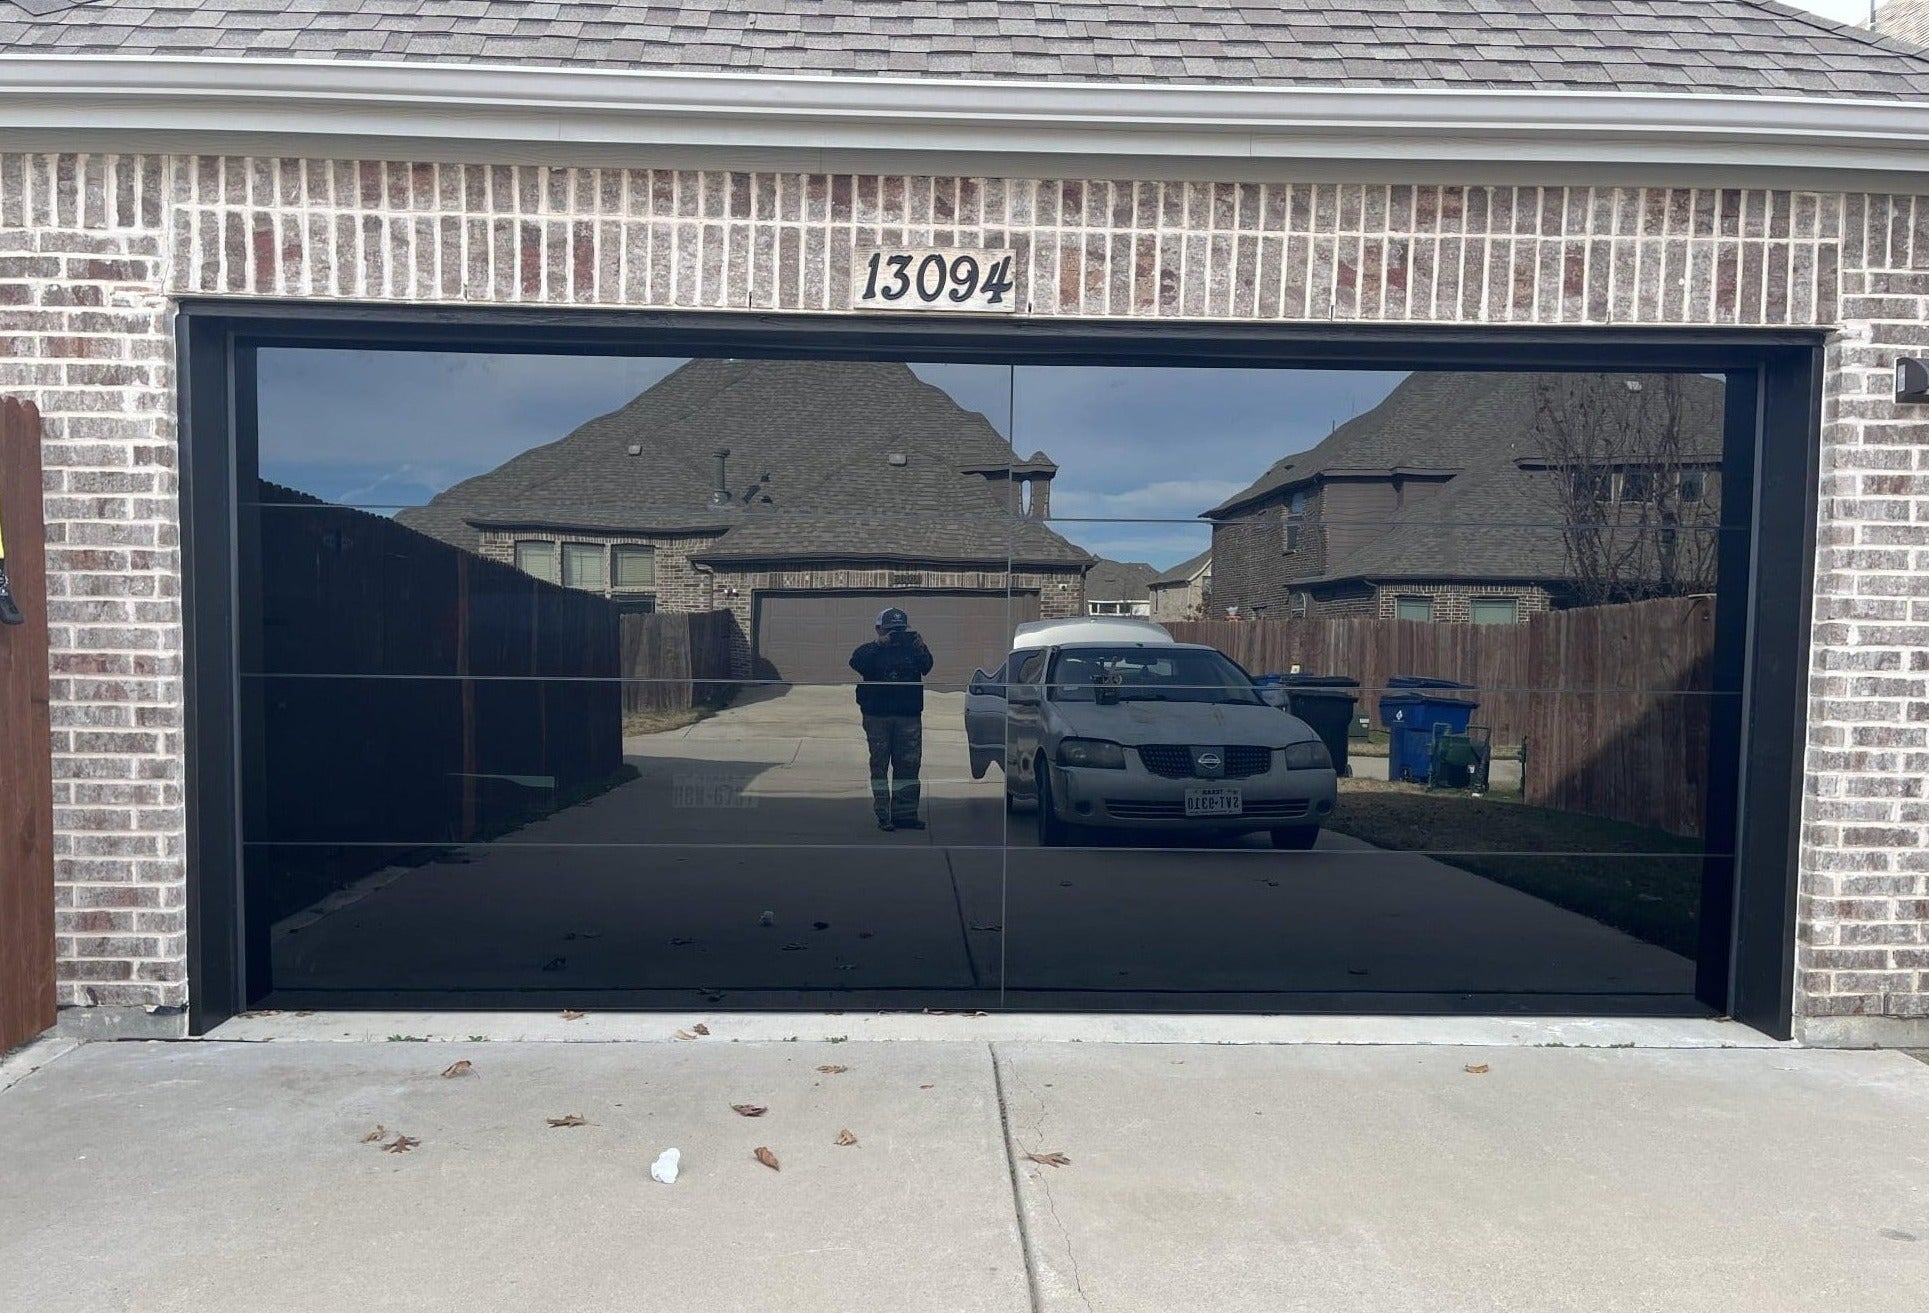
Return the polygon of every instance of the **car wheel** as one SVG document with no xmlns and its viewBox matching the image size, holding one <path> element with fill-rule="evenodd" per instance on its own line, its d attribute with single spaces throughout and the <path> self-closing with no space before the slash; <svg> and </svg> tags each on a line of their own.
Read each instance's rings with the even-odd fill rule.
<svg viewBox="0 0 1929 1313">
<path fill-rule="evenodd" d="M 1312 849 L 1316 844 L 1319 834 L 1319 827 L 1289 827 L 1270 830 L 1270 839 L 1273 848 L 1281 850 L 1303 851 Z"/>
<path fill-rule="evenodd" d="M 1041 760 L 1036 771 L 1037 840 L 1040 847 L 1059 847 L 1067 845 L 1070 838 L 1070 827 L 1058 816 L 1051 791 L 1048 768 Z"/>
</svg>

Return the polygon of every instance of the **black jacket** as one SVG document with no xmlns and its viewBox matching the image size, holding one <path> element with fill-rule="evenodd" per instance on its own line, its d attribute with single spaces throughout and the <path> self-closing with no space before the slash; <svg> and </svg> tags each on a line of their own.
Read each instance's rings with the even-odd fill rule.
<svg viewBox="0 0 1929 1313">
<path fill-rule="evenodd" d="M 885 716 L 920 716 L 924 707 L 922 677 L 933 668 L 934 660 L 929 650 L 915 633 L 906 633 L 899 642 L 872 641 L 857 648 L 850 657 L 850 666 L 862 679 L 856 690 L 856 701 L 863 714 Z"/>
</svg>

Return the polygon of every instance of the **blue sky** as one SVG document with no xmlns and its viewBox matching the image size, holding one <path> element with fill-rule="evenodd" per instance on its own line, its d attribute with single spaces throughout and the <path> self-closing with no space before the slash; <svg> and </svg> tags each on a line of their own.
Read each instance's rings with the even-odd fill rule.
<svg viewBox="0 0 1929 1313">
<path fill-rule="evenodd" d="M 1211 536 L 1197 515 L 1257 478 L 1275 459 L 1318 442 L 1337 424 L 1377 403 L 1403 375 L 1336 371 L 1217 370 L 917 365 L 916 372 L 992 422 L 1025 457 L 1040 448 L 1061 467 L 1051 494 L 1058 530 L 1098 554 L 1166 567 L 1205 549 Z M 272 350 L 260 355 L 262 476 L 327 499 L 375 508 L 415 505 L 464 478 L 492 469 L 522 451 L 561 438 L 583 422 L 621 406 L 682 362 L 670 359 L 442 353 Z"/>
</svg>

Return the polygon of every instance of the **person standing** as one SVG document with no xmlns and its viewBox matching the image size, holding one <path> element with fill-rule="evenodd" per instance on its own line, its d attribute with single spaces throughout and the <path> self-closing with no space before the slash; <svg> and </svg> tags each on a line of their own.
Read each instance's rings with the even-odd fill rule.
<svg viewBox="0 0 1929 1313">
<path fill-rule="evenodd" d="M 923 677 L 933 669 L 934 659 L 923 639 L 911 629 L 905 611 L 887 607 L 875 620 L 875 639 L 856 648 L 848 664 L 861 677 L 855 693 L 868 746 L 872 796 L 878 827 L 883 830 L 926 828 L 919 814 L 922 743 Z"/>
</svg>

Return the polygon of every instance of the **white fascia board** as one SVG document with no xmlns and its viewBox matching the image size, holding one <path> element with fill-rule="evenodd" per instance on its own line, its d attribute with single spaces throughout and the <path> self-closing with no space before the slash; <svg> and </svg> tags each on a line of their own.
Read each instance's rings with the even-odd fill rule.
<svg viewBox="0 0 1929 1313">
<path fill-rule="evenodd" d="M 245 134 L 295 152 L 329 147 L 379 150 L 384 142 L 440 142 L 463 156 L 529 157 L 620 149 L 757 155 L 808 167 L 864 161 L 992 157 L 1113 163 L 1138 175 L 1162 161 L 1216 162 L 1227 174 L 1295 163 L 1484 167 L 1688 167 L 1833 177 L 1848 173 L 1904 177 L 1929 175 L 1929 94 L 1915 102 L 1793 97 L 1461 90 L 1381 90 L 806 77 L 357 61 L 0 55 L 0 134 L 37 143 L 127 136 L 189 149 Z"/>
</svg>

